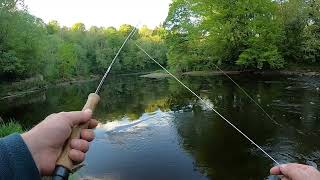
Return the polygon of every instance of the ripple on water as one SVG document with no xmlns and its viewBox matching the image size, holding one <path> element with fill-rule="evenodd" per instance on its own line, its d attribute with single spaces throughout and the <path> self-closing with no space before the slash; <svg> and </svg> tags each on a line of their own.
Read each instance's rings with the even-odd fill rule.
<svg viewBox="0 0 320 180">
<path fill-rule="evenodd" d="M 163 127 L 170 126 L 170 119 L 172 118 L 169 112 L 155 111 L 157 112 L 143 114 L 140 118 L 134 121 L 129 120 L 129 118 L 125 117 L 121 120 L 109 122 L 105 124 L 100 124 L 98 127 L 98 133 L 97 140 L 103 140 L 113 145 L 120 146 L 127 146 L 125 147 L 138 150 L 142 146 L 140 142 L 136 144 L 129 142 L 136 141 L 140 141 L 146 143 L 151 141 L 154 134 L 159 133 L 157 129 Z M 127 145 L 130 144 L 130 146 Z"/>
</svg>

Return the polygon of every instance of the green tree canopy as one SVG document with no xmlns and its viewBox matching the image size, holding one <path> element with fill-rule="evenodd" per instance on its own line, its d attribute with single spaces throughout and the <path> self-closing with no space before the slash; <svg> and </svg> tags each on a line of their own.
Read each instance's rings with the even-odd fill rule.
<svg viewBox="0 0 320 180">
<path fill-rule="evenodd" d="M 86 28 L 84 24 L 80 22 L 77 23 L 76 22 L 73 26 L 72 24 L 71 30 L 75 32 L 85 32 Z"/>
<path fill-rule="evenodd" d="M 59 24 L 58 21 L 52 20 L 54 21 L 50 21 L 47 26 L 47 30 L 49 34 L 54 34 L 59 32 L 60 30 L 61 29 Z"/>
</svg>

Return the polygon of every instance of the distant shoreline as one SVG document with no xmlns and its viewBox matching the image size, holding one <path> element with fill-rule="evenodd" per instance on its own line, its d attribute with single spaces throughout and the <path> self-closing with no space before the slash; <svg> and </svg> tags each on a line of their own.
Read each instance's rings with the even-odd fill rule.
<svg viewBox="0 0 320 180">
<path fill-rule="evenodd" d="M 46 91 L 49 87 L 64 86 L 65 86 L 73 84 L 85 83 L 87 82 L 99 80 L 100 77 L 95 75 L 95 76 L 92 75 L 87 78 L 81 77 L 71 79 L 67 80 L 61 80 L 51 83 L 49 83 L 49 85 L 42 87 L 27 89 L 23 91 L 19 91 L 7 92 L 7 95 L 0 97 L 0 101 L 2 100 L 16 98 L 21 97 L 42 91 Z M 320 76 L 320 72 L 308 71 L 295 71 L 282 70 L 278 71 L 224 71 L 225 74 L 232 75 L 248 74 L 257 75 L 282 75 L 305 76 Z M 170 75 L 164 72 L 142 72 L 140 73 L 135 73 L 119 74 L 119 76 L 140 75 L 139 77 L 145 78 L 156 79 L 168 78 Z M 191 76 L 195 77 L 204 76 L 220 76 L 224 74 L 220 71 L 189 71 L 191 72 L 186 72 L 178 75 L 187 76 Z"/>
<path fill-rule="evenodd" d="M 11 91 L 6 92 L 7 95 L 0 95 L 0 100 L 11 99 L 17 98 L 25 96 L 42 91 L 44 91 L 51 87 L 55 87 L 68 86 L 68 85 L 84 83 L 94 81 L 100 80 L 101 77 L 97 75 L 90 75 L 92 76 L 84 77 L 79 77 L 68 79 L 62 79 L 52 82 L 46 82 L 46 85 L 42 87 L 32 87 L 22 91 L 21 90 Z M 151 72 L 142 72 L 140 73 L 130 73 L 115 75 L 117 76 L 121 76 L 138 75 L 147 74 Z"/>
<path fill-rule="evenodd" d="M 42 91 L 44 91 L 48 89 L 50 87 L 58 87 L 65 86 L 69 85 L 83 83 L 97 80 L 100 78 L 97 76 L 89 76 L 88 78 L 84 78 L 82 77 L 65 80 L 59 80 L 55 82 L 47 83 L 49 84 L 42 87 L 34 87 L 21 91 L 17 90 L 17 91 L 6 92 L 7 95 L 2 96 L 2 98 L 0 95 L 0 101 L 3 100 L 8 99 L 12 99 L 25 96 Z"/>
<path fill-rule="evenodd" d="M 224 73 L 220 71 L 195 71 L 187 72 L 177 75 L 188 76 L 217 76 L 224 75 L 225 72 L 227 74 L 230 75 L 250 74 L 255 75 L 287 75 L 306 76 L 320 76 L 320 74 L 319 72 L 309 71 L 295 71 L 282 70 L 278 71 L 224 71 Z M 139 76 L 145 78 L 157 79 L 166 78 L 170 77 L 170 75 L 164 72 L 153 72 L 155 73 L 150 73 L 145 75 Z"/>
</svg>

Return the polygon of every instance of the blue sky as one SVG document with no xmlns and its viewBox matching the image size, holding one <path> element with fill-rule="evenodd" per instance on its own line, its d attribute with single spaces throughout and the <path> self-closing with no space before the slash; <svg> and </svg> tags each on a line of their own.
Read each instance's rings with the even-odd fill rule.
<svg viewBox="0 0 320 180">
<path fill-rule="evenodd" d="M 125 23 L 135 25 L 138 23 L 144 24 L 151 28 L 155 27 L 165 20 L 168 13 L 169 7 L 171 0 L 25 0 L 25 3 L 28 7 L 31 14 L 41 18 L 46 22 L 50 20 L 58 20 L 61 25 L 70 26 L 77 22 L 83 22 L 87 27 L 87 28 L 93 25 L 100 26 L 113 26 L 118 27 L 120 25 Z"/>
</svg>

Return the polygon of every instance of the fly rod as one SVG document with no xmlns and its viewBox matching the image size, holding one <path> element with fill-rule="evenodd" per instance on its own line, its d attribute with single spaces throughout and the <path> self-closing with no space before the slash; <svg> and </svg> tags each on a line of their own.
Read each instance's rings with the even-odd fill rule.
<svg viewBox="0 0 320 180">
<path fill-rule="evenodd" d="M 54 171 L 52 178 L 54 180 L 67 180 L 69 176 L 69 175 L 75 168 L 76 164 L 69 158 L 68 153 L 69 153 L 71 149 L 70 144 L 72 139 L 79 139 L 80 137 L 81 130 L 84 129 L 88 128 L 89 124 L 90 123 L 87 123 L 74 127 L 70 136 L 66 142 L 66 143 L 57 161 L 55 170 Z M 90 110 L 94 111 L 96 107 L 100 100 L 100 98 L 99 93 L 101 89 L 113 66 L 122 50 L 129 40 L 137 32 L 137 28 L 135 27 L 134 27 L 125 40 L 115 56 L 107 70 L 101 80 L 95 92 L 96 93 L 91 93 L 88 97 L 87 101 L 82 110 L 90 109 Z"/>
<path fill-rule="evenodd" d="M 236 126 L 230 121 L 226 118 L 213 107 L 210 105 L 205 101 L 197 94 L 193 91 L 181 81 L 174 75 L 170 72 L 163 66 L 150 55 L 140 46 L 138 44 L 134 44 L 143 52 L 152 60 L 159 66 L 167 73 L 183 86 L 185 88 L 196 97 L 206 106 L 210 109 L 212 110 L 226 122 L 237 131 L 250 142 L 255 146 L 269 158 L 277 165 L 279 165 L 281 164 L 270 155 L 260 146 L 256 143 L 248 136 L 243 132 Z"/>
</svg>

